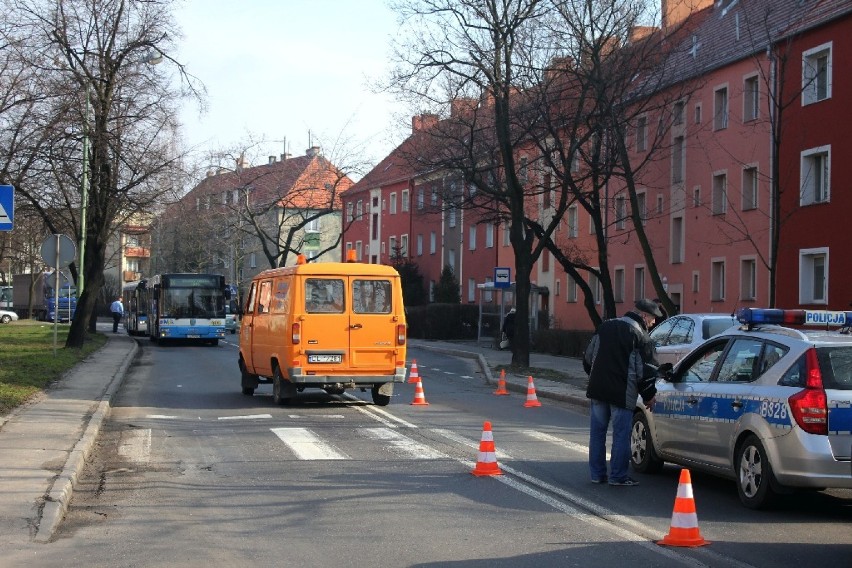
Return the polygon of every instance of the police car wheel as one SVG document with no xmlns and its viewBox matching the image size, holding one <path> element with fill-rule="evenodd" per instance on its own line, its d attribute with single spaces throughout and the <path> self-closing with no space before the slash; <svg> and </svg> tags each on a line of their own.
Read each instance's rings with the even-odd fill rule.
<svg viewBox="0 0 852 568">
<path fill-rule="evenodd" d="M 735 464 L 736 466 L 737 486 L 739 497 L 743 505 L 752 509 L 759 509 L 768 506 L 776 495 L 771 486 L 773 482 L 773 475 L 772 468 L 765 450 L 757 436 L 750 435 L 742 442 L 737 451 Z"/>
<path fill-rule="evenodd" d="M 657 456 L 653 443 L 647 418 L 642 412 L 634 413 L 630 437 L 631 463 L 634 470 L 640 473 L 654 473 L 659 472 L 665 463 Z"/>
</svg>

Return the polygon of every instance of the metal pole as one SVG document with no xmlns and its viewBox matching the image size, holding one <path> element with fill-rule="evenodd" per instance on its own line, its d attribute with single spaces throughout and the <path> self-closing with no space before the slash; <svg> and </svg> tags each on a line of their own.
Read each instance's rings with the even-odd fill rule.
<svg viewBox="0 0 852 568">
<path fill-rule="evenodd" d="M 59 308 L 59 251 L 60 235 L 55 233 L 55 253 L 54 274 L 55 278 L 54 295 L 54 307 L 53 318 L 54 322 L 53 345 L 53 351 L 54 357 L 56 357 L 57 351 L 57 333 L 59 314 L 58 312 Z"/>
<path fill-rule="evenodd" d="M 89 110 L 89 89 L 87 85 L 86 89 L 85 106 L 85 116 L 83 129 L 83 159 L 81 197 L 81 227 L 78 268 L 77 291 L 77 298 L 81 298 L 84 288 L 84 265 L 87 225 L 88 185 L 89 161 L 89 139 L 88 132 Z"/>
</svg>

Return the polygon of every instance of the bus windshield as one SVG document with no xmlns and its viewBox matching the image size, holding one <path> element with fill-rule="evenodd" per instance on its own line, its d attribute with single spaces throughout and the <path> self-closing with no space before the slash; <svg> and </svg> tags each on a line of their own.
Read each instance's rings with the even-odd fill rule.
<svg viewBox="0 0 852 568">
<path fill-rule="evenodd" d="M 162 302 L 160 307 L 161 317 L 166 318 L 225 318 L 225 300 L 223 290 L 215 288 L 172 288 L 162 289 Z"/>
</svg>

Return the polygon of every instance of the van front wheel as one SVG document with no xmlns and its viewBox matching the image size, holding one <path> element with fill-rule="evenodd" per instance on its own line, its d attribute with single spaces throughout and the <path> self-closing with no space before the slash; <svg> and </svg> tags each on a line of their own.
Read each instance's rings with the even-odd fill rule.
<svg viewBox="0 0 852 568">
<path fill-rule="evenodd" d="M 283 405 L 291 403 L 292 389 L 287 388 L 287 385 L 282 384 L 284 383 L 279 366 L 276 364 L 273 371 L 273 403 L 276 405 Z"/>
</svg>

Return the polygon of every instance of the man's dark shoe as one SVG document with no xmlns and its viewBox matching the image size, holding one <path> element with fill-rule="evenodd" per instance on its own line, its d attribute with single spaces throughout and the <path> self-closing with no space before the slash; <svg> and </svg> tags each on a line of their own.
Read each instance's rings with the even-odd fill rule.
<svg viewBox="0 0 852 568">
<path fill-rule="evenodd" d="M 590 481 L 595 484 L 603 484 L 607 482 L 607 478 L 608 477 L 604 476 L 603 477 L 595 478 L 594 478 Z"/>
<path fill-rule="evenodd" d="M 615 486 L 638 486 L 639 482 L 629 477 L 627 477 L 621 480 L 610 480 L 608 485 Z"/>
</svg>

